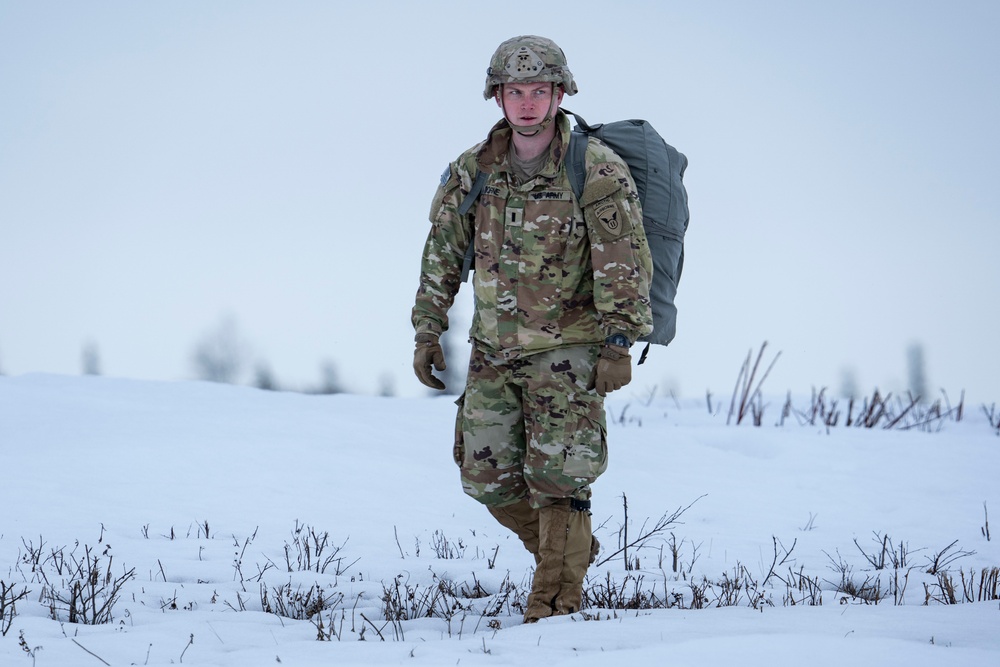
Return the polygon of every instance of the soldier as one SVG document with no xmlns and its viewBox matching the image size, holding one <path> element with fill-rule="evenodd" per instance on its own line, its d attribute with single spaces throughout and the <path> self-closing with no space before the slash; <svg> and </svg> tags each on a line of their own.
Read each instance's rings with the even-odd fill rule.
<svg viewBox="0 0 1000 667">
<path fill-rule="evenodd" d="M 483 141 L 460 155 L 444 172 L 430 209 L 431 227 L 424 250 L 412 321 L 416 334 L 414 370 L 421 383 L 439 390 L 445 386 L 431 371 L 446 369 L 438 338 L 448 327 L 447 313 L 461 285 L 463 258 L 470 243 L 474 248 L 472 351 L 465 391 L 459 401 L 454 451 L 465 492 L 483 504 L 501 524 L 514 532 L 536 559 L 536 567 L 524 621 L 580 611 L 583 579 L 600 546 L 591 534 L 590 486 L 608 465 L 604 396 L 631 381 L 630 345 L 652 329 L 648 290 L 652 269 L 636 188 L 625 162 L 598 140 L 591 137 L 587 146 L 584 196 L 578 202 L 572 192 L 565 162 L 570 136 L 570 119 L 560 107 L 563 97 L 578 92 L 563 51 L 549 39 L 523 35 L 502 43 L 492 56 L 483 97 L 495 100 L 504 115 Z M 487 176 L 484 187 L 467 216 L 458 211 L 480 171 Z"/>
</svg>

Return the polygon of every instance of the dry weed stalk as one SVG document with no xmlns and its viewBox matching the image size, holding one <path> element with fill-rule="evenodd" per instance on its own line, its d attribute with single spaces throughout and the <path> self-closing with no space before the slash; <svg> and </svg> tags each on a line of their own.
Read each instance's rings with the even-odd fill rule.
<svg viewBox="0 0 1000 667">
<path fill-rule="evenodd" d="M 740 424 L 747 414 L 753 413 L 754 425 L 760 426 L 763 418 L 763 407 L 761 391 L 761 387 L 781 354 L 779 351 L 755 385 L 754 384 L 768 341 L 764 341 L 761 346 L 756 359 L 751 366 L 752 350 L 749 351 L 738 375 L 731 402 L 727 423 L 729 425 L 735 412 L 737 417 L 736 424 Z"/>
<path fill-rule="evenodd" d="M 14 591 L 17 585 L 13 583 L 8 584 L 0 579 L 0 636 L 6 636 L 11 626 L 16 615 L 16 603 L 24 599 L 28 595 L 29 590 L 23 586 L 20 592 Z"/>
<path fill-rule="evenodd" d="M 63 611 L 66 615 L 65 620 L 71 623 L 94 625 L 112 622 L 112 611 L 125 584 L 135 576 L 135 569 L 124 570 L 121 576 L 112 575 L 113 557 L 108 546 L 100 555 L 85 544 L 82 558 L 76 558 L 75 550 L 66 556 L 64 549 L 54 550 L 39 571 L 43 584 L 42 598 L 48 605 L 52 620 L 59 620 Z M 107 557 L 107 565 L 103 563 L 102 557 Z"/>
<path fill-rule="evenodd" d="M 622 554 L 626 570 L 638 569 L 638 558 L 631 561 L 627 553 L 631 549 L 640 550 L 647 547 L 647 543 L 651 538 L 661 535 L 673 525 L 678 523 L 681 516 L 705 495 L 700 496 L 686 507 L 676 509 L 671 513 L 662 515 L 652 527 L 647 529 L 648 519 L 644 521 L 640 529 L 638 538 L 631 540 L 628 535 L 628 528 L 629 522 L 627 498 L 623 493 L 623 501 L 624 521 L 619 532 L 619 544 L 623 545 L 611 554 L 596 562 L 596 567 L 599 567 Z"/>
<path fill-rule="evenodd" d="M 356 563 L 358 559 L 345 566 L 340 552 L 346 545 L 347 539 L 339 546 L 332 545 L 330 535 L 327 531 L 319 532 L 313 527 L 303 524 L 296 520 L 295 527 L 292 532 L 292 542 L 284 544 L 284 552 L 287 572 L 308 571 L 324 574 L 332 564 L 336 564 L 335 575 L 339 576 Z"/>
</svg>

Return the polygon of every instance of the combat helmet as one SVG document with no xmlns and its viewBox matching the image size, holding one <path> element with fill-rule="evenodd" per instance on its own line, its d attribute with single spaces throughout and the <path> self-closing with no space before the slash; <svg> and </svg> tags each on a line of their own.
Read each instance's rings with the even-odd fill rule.
<svg viewBox="0 0 1000 667">
<path fill-rule="evenodd" d="M 492 98 L 498 86 L 507 83 L 553 82 L 560 84 L 567 95 L 574 95 L 578 90 L 564 53 L 561 48 L 550 39 L 532 35 L 523 35 L 505 41 L 495 51 L 488 69 L 484 93 L 486 101 Z"/>
</svg>

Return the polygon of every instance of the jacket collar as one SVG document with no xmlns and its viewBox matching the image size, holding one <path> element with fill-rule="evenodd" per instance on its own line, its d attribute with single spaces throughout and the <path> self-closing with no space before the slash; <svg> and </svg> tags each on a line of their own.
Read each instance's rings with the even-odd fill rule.
<svg viewBox="0 0 1000 667">
<path fill-rule="evenodd" d="M 510 125 L 506 119 L 502 119 L 492 127 L 485 142 L 477 154 L 477 164 L 481 171 L 492 173 L 510 170 L 509 154 L 512 131 Z M 549 156 L 539 175 L 551 178 L 557 176 L 564 158 L 568 151 L 571 127 L 568 115 L 561 108 L 557 110 L 555 120 L 557 131 L 556 135 L 549 147 Z"/>
</svg>

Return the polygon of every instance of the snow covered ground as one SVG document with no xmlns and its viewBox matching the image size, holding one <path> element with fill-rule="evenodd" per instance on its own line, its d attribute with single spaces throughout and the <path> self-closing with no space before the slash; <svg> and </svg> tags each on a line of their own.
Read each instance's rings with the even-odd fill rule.
<svg viewBox="0 0 1000 667">
<path fill-rule="evenodd" d="M 450 398 L 377 398 L 351 395 L 311 396 L 201 383 L 162 383 L 105 378 L 27 375 L 0 378 L 0 576 L 9 599 L 0 622 L 0 664 L 6 666 L 193 665 L 604 665 L 929 665 L 1000 665 L 1000 603 L 995 575 L 1000 564 L 1000 517 L 987 539 L 988 511 L 1000 516 L 1000 439 L 979 404 L 966 404 L 961 422 L 950 416 L 919 429 L 873 429 L 805 424 L 797 412 L 782 418 L 783 396 L 770 397 L 761 427 L 726 425 L 730 395 L 719 392 L 711 414 L 706 401 L 650 397 L 638 381 L 608 400 L 611 457 L 609 471 L 595 484 L 594 521 L 606 561 L 591 570 L 587 588 L 593 599 L 630 601 L 664 609 L 588 609 L 585 613 L 523 625 L 517 605 L 531 579 L 531 558 L 475 502 L 463 496 L 450 452 L 454 409 Z M 75 566 L 85 572 L 96 568 L 99 604 L 119 585 L 107 624 L 69 623 Z M 629 571 L 619 550 L 627 498 L 629 542 L 679 510 L 676 520 L 629 551 Z M 322 593 L 324 609 L 307 620 L 289 619 Z M 801 414 L 811 406 L 807 395 L 792 402 Z M 944 604 L 952 581 L 957 604 Z M 8 602 L 25 590 L 13 616 Z"/>
</svg>

